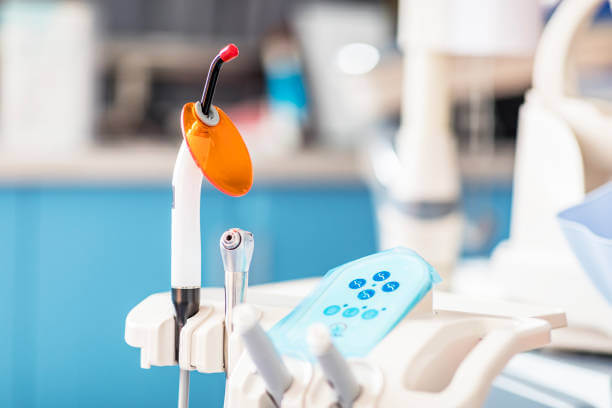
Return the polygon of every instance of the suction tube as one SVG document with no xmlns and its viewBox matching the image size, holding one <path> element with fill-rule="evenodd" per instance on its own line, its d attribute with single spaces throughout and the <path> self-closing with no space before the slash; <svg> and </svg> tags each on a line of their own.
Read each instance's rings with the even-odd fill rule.
<svg viewBox="0 0 612 408">
<path fill-rule="evenodd" d="M 360 387 L 346 360 L 332 342 L 327 326 L 323 324 L 316 324 L 309 327 L 307 340 L 310 349 L 312 353 L 317 359 L 326 378 L 333 388 L 338 398 L 338 402 L 341 408 L 351 408 L 354 402 L 358 397 L 361 391 Z"/>
<path fill-rule="evenodd" d="M 271 340 L 259 324 L 255 310 L 249 305 L 245 304 L 237 307 L 235 312 L 234 321 L 237 331 L 242 337 L 245 346 L 259 374 L 262 378 L 266 386 L 267 391 L 276 405 L 281 407 L 281 402 L 284 394 L 294 381 L 282 358 L 274 346 Z"/>
</svg>

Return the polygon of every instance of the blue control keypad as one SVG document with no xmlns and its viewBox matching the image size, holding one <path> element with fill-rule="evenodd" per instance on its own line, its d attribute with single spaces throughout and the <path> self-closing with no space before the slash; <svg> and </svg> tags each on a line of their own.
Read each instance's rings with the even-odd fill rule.
<svg viewBox="0 0 612 408">
<path fill-rule="evenodd" d="M 388 279 L 390 275 L 390 272 L 386 271 L 380 271 L 373 275 L 372 279 L 379 282 Z"/>
<path fill-rule="evenodd" d="M 336 305 L 331 305 L 333 306 L 328 306 L 328 307 L 324 309 L 323 313 L 328 316 L 334 315 L 336 314 L 340 311 L 340 307 Z"/>
<path fill-rule="evenodd" d="M 374 296 L 375 295 L 375 291 L 372 289 L 367 289 L 358 293 L 357 297 L 362 300 L 365 300 L 370 298 Z"/>
<path fill-rule="evenodd" d="M 353 307 L 346 309 L 342 314 L 342 316 L 347 317 L 352 317 L 358 314 L 359 313 L 359 309 L 355 307 Z"/>
<path fill-rule="evenodd" d="M 341 266 L 329 272 L 312 294 L 308 296 L 289 314 L 270 330 L 270 335 L 280 353 L 300 358 L 312 359 L 305 341 L 308 328 L 314 323 L 323 323 L 327 325 L 338 349 L 346 356 L 363 357 L 412 309 L 440 278 L 430 265 L 414 252 L 404 248 L 397 248 L 366 257 Z"/>
<path fill-rule="evenodd" d="M 366 280 L 364 279 L 353 279 L 349 284 L 349 288 L 353 289 L 357 289 L 361 288 L 366 284 Z"/>
<path fill-rule="evenodd" d="M 395 281 L 384 283 L 386 284 L 382 286 L 382 291 L 387 292 L 392 292 L 396 290 L 400 285 L 399 283 Z"/>
<path fill-rule="evenodd" d="M 378 315 L 378 311 L 374 309 L 369 309 L 364 312 L 361 317 L 366 320 L 369 320 L 374 318 Z"/>
</svg>

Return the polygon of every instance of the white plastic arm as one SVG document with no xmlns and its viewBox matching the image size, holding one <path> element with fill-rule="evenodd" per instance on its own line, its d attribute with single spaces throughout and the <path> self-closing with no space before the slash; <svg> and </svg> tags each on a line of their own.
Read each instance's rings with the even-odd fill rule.
<svg viewBox="0 0 612 408">
<path fill-rule="evenodd" d="M 550 342 L 550 333 L 551 327 L 549 323 L 543 320 L 526 318 L 512 328 L 497 330 L 486 335 L 464 359 L 456 371 L 450 384 L 441 394 L 442 400 L 451 405 L 465 407 L 480 405 L 484 399 L 490 385 L 513 355 L 533 348 L 533 340 L 537 338 L 542 345 Z"/>
<path fill-rule="evenodd" d="M 184 140 L 180 147 L 174 169 L 172 182 L 173 190 L 173 198 L 171 228 L 171 288 L 193 288 L 201 286 L 201 249 L 200 226 L 200 200 L 203 175 L 193 159 Z"/>
<path fill-rule="evenodd" d="M 533 88 L 541 90 L 545 95 L 555 97 L 563 96 L 575 89 L 565 89 L 569 86 L 566 80 L 570 54 L 573 45 L 579 33 L 587 27 L 598 7 L 603 4 L 604 0 L 568 0 L 562 2 L 544 29 L 534 60 L 533 75 Z"/>
</svg>

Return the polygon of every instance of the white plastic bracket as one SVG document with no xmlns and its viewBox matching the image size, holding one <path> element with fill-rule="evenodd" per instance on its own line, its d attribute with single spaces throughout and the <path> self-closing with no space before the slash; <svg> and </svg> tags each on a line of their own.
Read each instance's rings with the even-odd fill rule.
<svg viewBox="0 0 612 408">
<path fill-rule="evenodd" d="M 565 315 L 557 310 L 507 302 L 498 302 L 436 292 L 425 297 L 422 303 L 410 313 L 364 359 L 349 359 L 349 363 L 362 388 L 361 394 L 353 404 L 355 408 L 407 405 L 423 407 L 444 406 L 471 407 L 482 403 L 494 378 L 514 354 L 549 344 L 551 329 L 566 326 Z M 223 372 L 224 298 L 222 287 L 202 289 L 200 311 L 186 323 L 181 334 L 179 360 L 181 367 L 202 372 Z M 141 348 L 141 366 L 146 369 L 153 365 L 174 365 L 174 321 L 172 304 L 168 292 L 149 296 L 127 315 L 125 337 L 128 344 Z M 335 402 L 335 396 L 317 365 L 285 357 L 285 362 L 294 379 L 281 402 L 284 408 L 329 406 Z M 230 341 L 238 360 L 228 382 L 229 392 L 225 408 L 275 407 L 248 354 L 243 352 L 240 339 L 235 336 Z M 267 330 L 288 313 L 300 300 L 294 293 L 307 293 L 317 281 L 298 281 L 250 288 L 247 299 L 261 313 L 259 317 L 262 327 Z"/>
<path fill-rule="evenodd" d="M 201 298 L 200 311 L 188 319 L 180 334 L 179 343 L 179 364 L 182 369 L 199 371 L 205 373 L 216 373 L 224 371 L 224 299 L 223 288 L 207 288 L 201 290 Z M 169 366 L 177 364 L 174 353 L 174 337 L 175 329 L 174 310 L 169 293 L 157 293 L 149 296 L 130 311 L 126 319 L 125 340 L 131 346 L 141 348 L 141 368 L 149 368 L 153 366 Z M 263 326 L 268 328 L 281 318 L 290 310 L 290 306 L 280 309 L 266 304 L 267 300 L 274 301 L 267 296 L 258 296 L 254 293 L 251 297 L 256 301 L 254 305 Z M 240 336 L 231 336 L 230 345 L 236 352 L 232 354 L 239 360 L 243 348 Z"/>
<path fill-rule="evenodd" d="M 193 370 L 194 366 L 191 364 L 192 360 L 192 338 L 194 333 L 205 321 L 211 314 L 213 310 L 213 308 L 209 306 L 201 306 L 197 314 L 188 319 L 186 323 L 181 330 L 180 334 L 178 360 L 180 368 L 184 370 Z"/>
</svg>

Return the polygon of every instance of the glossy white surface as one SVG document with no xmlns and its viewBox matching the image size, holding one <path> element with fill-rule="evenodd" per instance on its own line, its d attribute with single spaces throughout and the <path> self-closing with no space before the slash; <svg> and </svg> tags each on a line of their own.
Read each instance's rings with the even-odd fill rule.
<svg viewBox="0 0 612 408">
<path fill-rule="evenodd" d="M 176 288 L 201 288 L 201 242 L 200 219 L 200 203 L 203 174 L 193 159 L 185 142 L 183 142 L 178 153 L 174 170 L 172 183 L 173 189 L 171 240 L 171 287 Z"/>
<path fill-rule="evenodd" d="M 551 329 L 565 326 L 565 314 L 555 309 L 455 295 L 435 291 L 433 302 L 434 314 L 411 313 L 363 359 L 349 359 L 349 364 L 362 388 L 362 392 L 353 407 L 386 407 L 397 406 L 398 401 L 420 407 L 443 406 L 475 407 L 483 402 L 494 378 L 513 355 L 519 352 L 543 346 L 549 342 Z M 127 317 L 125 336 L 127 343 L 141 349 L 141 365 L 145 368 L 155 365 L 173 365 L 174 333 L 172 307 L 168 293 L 159 293 L 148 297 L 132 310 Z M 202 288 L 200 312 L 187 322 L 191 336 L 181 337 L 180 366 L 204 372 L 223 372 L 223 288 Z M 268 329 L 284 316 L 318 283 L 318 279 L 307 279 L 256 286 L 249 289 L 249 303 L 261 313 L 259 320 L 264 329 Z M 327 406 L 335 397 L 319 367 L 290 359 L 285 359 L 294 381 L 283 398 L 283 406 Z M 229 407 L 259 407 L 270 406 L 263 382 L 256 373 L 248 355 L 242 353 L 243 348 L 239 339 L 231 339 L 240 357 L 230 381 L 231 395 Z"/>
</svg>

